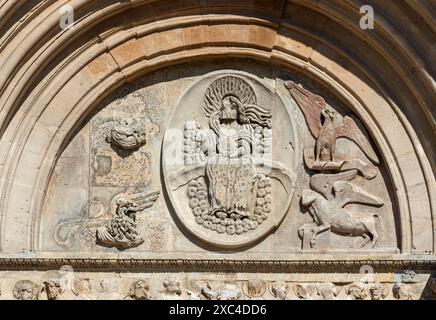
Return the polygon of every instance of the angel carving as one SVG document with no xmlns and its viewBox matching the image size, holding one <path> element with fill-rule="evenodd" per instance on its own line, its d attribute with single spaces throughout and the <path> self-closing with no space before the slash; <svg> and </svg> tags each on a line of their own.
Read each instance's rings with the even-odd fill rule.
<svg viewBox="0 0 436 320">
<path fill-rule="evenodd" d="M 357 144 L 364 153 L 374 164 L 378 164 L 379 160 L 370 143 L 366 137 L 361 131 L 354 120 L 348 116 L 341 117 L 336 111 L 331 108 L 327 107 L 326 101 L 321 97 L 310 92 L 292 81 L 287 81 L 285 85 L 297 103 L 304 115 L 310 131 L 312 135 L 316 140 L 315 149 L 315 161 L 311 161 L 309 153 L 305 152 L 305 158 L 306 162 L 311 169 L 337 169 L 339 168 L 348 170 L 356 168 L 363 173 L 366 178 L 372 178 L 376 175 L 364 162 L 357 160 L 353 160 L 354 164 L 343 167 L 344 161 L 339 160 L 336 151 L 336 140 L 341 137 L 347 138 Z"/>
</svg>

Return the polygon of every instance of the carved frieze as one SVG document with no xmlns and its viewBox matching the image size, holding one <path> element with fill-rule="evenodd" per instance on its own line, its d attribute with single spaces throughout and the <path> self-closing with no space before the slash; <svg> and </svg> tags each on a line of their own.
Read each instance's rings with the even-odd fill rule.
<svg viewBox="0 0 436 320">
<path fill-rule="evenodd" d="M 392 289 L 393 295 L 396 299 L 401 300 L 417 300 L 420 296 L 421 292 L 416 284 L 400 283 L 395 283 Z"/>
<path fill-rule="evenodd" d="M 316 299 L 317 289 L 315 284 L 307 283 L 295 283 L 293 286 L 294 293 L 297 298 L 304 300 L 312 300 Z"/>
<path fill-rule="evenodd" d="M 352 300 L 363 300 L 367 298 L 368 296 L 368 288 L 367 284 L 361 282 L 357 282 L 351 284 L 347 287 L 346 292 Z"/>
<path fill-rule="evenodd" d="M 6 288 L 2 282 L 3 298 L 25 300 L 111 300 L 115 299 L 136 300 L 153 300 L 157 299 L 176 300 L 188 299 L 193 300 L 261 300 L 266 299 L 291 300 L 403 300 L 432 299 L 436 298 L 426 288 L 430 285 L 425 274 L 421 273 L 416 278 L 417 282 L 411 283 L 393 282 L 390 274 L 379 274 L 369 281 L 356 274 L 347 274 L 351 278 L 357 279 L 353 282 L 335 281 L 331 283 L 332 278 L 339 279 L 338 274 L 323 274 L 304 275 L 300 274 L 298 278 L 306 281 L 298 281 L 295 274 L 263 274 L 256 279 L 249 275 L 238 274 L 238 279 L 231 280 L 223 276 L 207 275 L 203 273 L 193 273 L 188 275 L 184 273 L 172 273 L 171 278 L 165 278 L 165 273 L 143 274 L 133 277 L 111 273 L 90 272 L 78 274 L 71 279 L 66 279 L 66 274 L 62 275 L 56 271 L 49 271 L 41 277 L 41 273 L 25 272 L 27 279 L 14 282 L 6 281 Z"/>
</svg>

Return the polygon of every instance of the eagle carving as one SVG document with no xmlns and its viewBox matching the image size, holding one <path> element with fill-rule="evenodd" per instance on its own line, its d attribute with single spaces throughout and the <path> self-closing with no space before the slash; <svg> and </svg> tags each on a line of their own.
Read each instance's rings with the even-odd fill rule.
<svg viewBox="0 0 436 320">
<path fill-rule="evenodd" d="M 354 120 L 350 116 L 339 117 L 335 111 L 327 107 L 326 101 L 321 97 L 310 92 L 292 81 L 287 81 L 285 85 L 303 113 L 310 131 L 313 136 L 316 140 L 315 151 L 315 161 L 319 162 L 336 161 L 335 157 L 336 139 L 343 137 L 355 142 L 370 160 L 375 164 L 379 164 L 379 160 L 366 136 L 361 131 Z"/>
</svg>

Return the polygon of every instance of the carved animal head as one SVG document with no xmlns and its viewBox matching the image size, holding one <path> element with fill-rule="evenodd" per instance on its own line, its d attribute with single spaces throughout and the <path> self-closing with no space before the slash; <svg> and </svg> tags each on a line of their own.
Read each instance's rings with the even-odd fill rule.
<svg viewBox="0 0 436 320">
<path fill-rule="evenodd" d="M 326 103 L 324 99 L 320 96 L 314 94 L 307 90 L 303 88 L 302 84 L 298 84 L 290 80 L 286 82 L 285 81 L 285 86 L 290 92 L 293 97 L 301 104 L 306 105 L 307 101 L 311 102 L 315 104 L 321 108 L 325 107 Z"/>
<path fill-rule="evenodd" d="M 63 293 L 63 289 L 61 286 L 60 280 L 58 279 L 50 279 L 46 281 L 44 281 L 44 289 L 47 295 L 48 300 L 54 300 L 58 298 L 58 296 L 62 294 Z"/>
<path fill-rule="evenodd" d="M 19 280 L 15 285 L 13 291 L 13 295 L 15 299 L 20 300 L 36 300 L 37 296 L 38 287 L 36 284 L 29 280 Z"/>
<path fill-rule="evenodd" d="M 112 143 L 124 149 L 129 150 L 133 150 L 138 148 L 146 143 L 146 137 L 147 131 L 145 126 L 139 118 L 125 115 L 114 115 L 115 123 L 109 134 L 108 134 L 106 138 L 107 142 Z"/>
<path fill-rule="evenodd" d="M 139 211 L 138 205 L 134 202 L 126 199 L 122 199 L 122 198 L 117 200 L 117 214 L 120 215 L 124 215 L 129 217 L 133 217 L 137 211 Z"/>
<path fill-rule="evenodd" d="M 304 190 L 302 194 L 301 201 L 302 205 L 306 207 L 310 206 L 310 205 L 318 199 L 320 198 L 320 195 L 317 193 L 311 190 Z"/>
</svg>

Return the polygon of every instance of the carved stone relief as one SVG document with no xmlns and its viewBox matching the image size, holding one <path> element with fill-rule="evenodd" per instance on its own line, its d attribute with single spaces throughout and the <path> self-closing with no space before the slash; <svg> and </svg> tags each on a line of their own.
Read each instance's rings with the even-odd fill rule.
<svg viewBox="0 0 436 320">
<path fill-rule="evenodd" d="M 242 291 L 238 285 L 234 283 L 230 283 L 228 282 L 220 286 L 217 293 L 217 300 L 238 300 L 240 299 L 242 295 Z"/>
<path fill-rule="evenodd" d="M 297 283 L 293 286 L 295 297 L 296 295 L 299 299 L 306 300 L 312 300 L 316 299 L 317 290 L 316 285 L 312 284 L 301 283 Z"/>
<path fill-rule="evenodd" d="M 253 299 L 262 299 L 262 297 L 266 291 L 267 287 L 267 283 L 259 279 L 260 280 L 250 280 L 246 282 L 244 282 L 242 287 L 243 291 L 248 298 Z"/>
<path fill-rule="evenodd" d="M 270 290 L 275 299 L 280 300 L 287 300 L 288 298 L 289 293 L 290 289 L 290 285 L 284 282 L 273 282 L 271 283 L 270 284 Z"/>
<path fill-rule="evenodd" d="M 213 289 L 210 283 L 206 282 L 200 288 L 200 293 L 199 297 L 203 300 L 217 300 L 218 298 L 218 291 L 217 289 Z"/>
<path fill-rule="evenodd" d="M 217 276 L 206 273 L 172 273 L 170 277 L 166 277 L 167 273 L 156 273 L 152 275 L 144 273 L 134 275 L 100 272 L 87 272 L 74 275 L 70 282 L 65 276 L 55 271 L 41 272 L 26 272 L 27 279 L 2 282 L 3 298 L 8 299 L 31 300 L 111 300 L 115 299 L 136 300 L 152 300 L 156 299 L 177 300 L 187 299 L 196 300 L 261 300 L 265 299 L 290 300 L 400 300 L 435 299 L 431 291 L 431 281 L 425 273 L 418 274 L 413 283 L 393 282 L 393 274 L 378 274 L 371 281 L 366 282 L 356 274 L 347 274 L 348 278 L 356 278 L 354 282 L 335 281 L 338 279 L 345 279 L 345 273 L 340 278 L 336 273 L 302 277 L 295 274 L 261 274 L 258 278 L 245 274 L 235 274 L 236 278 L 232 280 L 222 274 Z M 302 282 L 297 280 L 305 278 L 309 281 Z M 318 282 L 309 280 L 318 277 Z M 430 292 L 424 291 L 429 285 Z"/>
<path fill-rule="evenodd" d="M 65 288 L 62 287 L 61 282 L 59 278 L 52 278 L 43 282 L 43 292 L 45 292 L 48 301 L 49 300 L 63 300 L 63 296 L 62 295 L 64 292 Z"/>
<path fill-rule="evenodd" d="M 151 300 L 151 296 L 149 292 L 149 285 L 147 281 L 145 280 L 138 280 L 131 284 L 128 294 L 125 299 L 130 300 Z"/>
<path fill-rule="evenodd" d="M 118 281 L 115 279 L 102 279 L 98 284 L 96 288 L 96 290 L 104 300 L 119 300 L 124 298 L 124 295 L 121 294 L 121 289 L 120 289 Z"/>
<path fill-rule="evenodd" d="M 395 283 L 397 284 L 394 284 L 392 289 L 394 297 L 399 300 L 415 300 L 419 299 L 420 295 L 420 291 L 416 284 L 399 283 Z"/>
<path fill-rule="evenodd" d="M 181 286 L 179 281 L 172 279 L 168 279 L 163 282 L 164 291 L 163 289 L 161 292 L 160 299 L 165 300 L 178 300 L 182 294 L 182 291 Z"/>
<path fill-rule="evenodd" d="M 108 252 L 118 250 L 145 252 L 206 252 L 211 255 L 219 249 L 253 252 L 260 258 L 263 252 L 295 253 L 306 250 L 365 249 L 386 251 L 395 250 L 397 242 L 392 208 L 379 166 L 380 160 L 367 137 L 363 127 L 354 115 L 345 112 L 346 107 L 327 94 L 328 90 L 311 89 L 325 93 L 325 99 L 313 94 L 309 90 L 282 80 L 291 77 L 276 71 L 277 77 L 271 77 L 271 70 L 247 66 L 248 72 L 217 68 L 200 76 L 193 74 L 186 79 L 179 76 L 182 69 L 172 68 L 149 76 L 107 98 L 101 108 L 83 128 L 62 156 L 53 176 L 51 196 L 46 199 L 42 245 L 49 250 L 98 251 Z M 155 205 L 146 210 L 141 208 L 141 198 L 154 193 L 162 193 Z M 71 195 L 65 205 L 56 201 L 66 188 Z M 303 116 L 307 121 L 307 128 L 302 121 Z M 292 75 L 293 79 L 305 77 Z"/>
<path fill-rule="evenodd" d="M 372 301 L 373 300 L 381 300 L 385 299 L 388 294 L 388 289 L 387 285 L 379 283 L 380 282 L 375 282 L 369 286 L 369 293 Z"/>
<path fill-rule="evenodd" d="M 377 207 L 385 205 L 383 200 L 361 188 L 351 181 L 356 181 L 359 173 L 364 179 L 371 180 L 377 175 L 374 165 L 379 164 L 379 160 L 370 143 L 351 116 L 341 116 L 337 111 L 330 107 L 322 97 L 314 94 L 292 81 L 287 81 L 285 85 L 303 113 L 310 132 L 315 139 L 314 154 L 311 147 L 304 149 L 304 162 L 310 171 L 321 172 L 311 176 L 309 183 L 311 190 L 304 190 L 301 199 L 302 205 L 306 208 L 313 219 L 313 223 L 303 225 L 299 230 L 299 235 L 302 240 L 302 249 L 314 248 L 317 242 L 317 237 L 326 231 L 349 237 L 362 237 L 362 241 L 353 245 L 357 248 L 362 248 L 370 243 L 371 247 L 375 246 L 379 237 L 377 229 L 378 217 L 378 212 L 369 212 L 365 209 L 349 209 L 347 205 L 351 203 Z M 365 154 L 366 159 L 359 159 L 351 158 L 346 154 L 339 154 L 336 149 L 336 140 L 342 136 L 354 142 Z"/>
<path fill-rule="evenodd" d="M 338 286 L 333 283 L 325 282 L 327 283 L 317 283 L 316 285 L 317 293 L 320 299 L 323 300 L 334 300 L 339 294 L 342 288 Z"/>
<path fill-rule="evenodd" d="M 362 242 L 357 245 L 360 249 L 370 242 L 372 247 L 377 243 L 378 235 L 376 228 L 376 220 L 377 214 L 369 212 L 351 212 L 343 207 L 349 203 L 359 203 L 368 205 L 379 206 L 384 205 L 381 200 L 348 181 L 343 181 L 352 179 L 357 175 L 357 170 L 353 170 L 345 173 L 341 173 L 333 175 L 327 174 L 321 174 L 312 176 L 310 180 L 310 185 L 314 191 L 310 190 L 303 191 L 302 200 L 302 204 L 307 207 L 315 222 L 314 224 L 304 225 L 299 231 L 300 237 L 304 240 L 307 233 L 311 234 L 310 239 L 310 247 L 315 247 L 317 234 L 327 230 L 341 234 L 353 236 L 363 236 Z"/>
<path fill-rule="evenodd" d="M 364 283 L 360 282 L 356 282 L 349 285 L 346 292 L 350 297 L 351 299 L 356 300 L 363 300 L 367 298 L 368 296 L 368 286 Z"/>
<path fill-rule="evenodd" d="M 340 171 L 345 171 L 353 169 L 357 169 L 368 179 L 374 178 L 376 174 L 370 164 L 364 162 L 359 159 L 349 159 L 346 154 L 339 154 L 336 150 L 336 140 L 341 137 L 344 137 L 351 140 L 358 145 L 365 154 L 374 164 L 378 164 L 379 160 L 366 136 L 361 131 L 354 120 L 348 116 L 342 116 L 332 108 L 328 106 L 323 98 L 310 92 L 292 81 L 287 81 L 286 86 L 304 114 L 308 127 L 311 133 L 316 140 L 315 147 L 315 155 L 307 149 L 304 151 L 305 162 L 309 169 L 317 171 L 325 171 L 329 170 Z"/>
<path fill-rule="evenodd" d="M 144 240 L 139 234 L 137 230 L 136 214 L 152 206 L 159 196 L 159 192 L 155 192 L 147 195 L 139 194 L 129 196 L 123 195 L 119 197 L 115 201 L 117 206 L 114 217 L 102 227 L 98 227 L 96 231 L 96 240 L 99 245 L 110 247 L 115 247 L 119 249 L 126 249 L 138 246 L 144 242 Z"/>
<path fill-rule="evenodd" d="M 29 280 L 19 280 L 15 285 L 13 289 L 13 297 L 18 300 L 35 300 L 37 299 L 38 291 L 38 285 L 33 282 Z"/>
<path fill-rule="evenodd" d="M 127 150 L 136 150 L 146 143 L 147 139 L 147 129 L 145 124 L 145 120 L 138 117 L 133 117 L 126 115 L 115 114 L 114 117 L 115 122 L 109 132 L 106 136 L 106 141 L 112 144 L 117 147 Z"/>
<path fill-rule="evenodd" d="M 74 174 L 81 176 L 88 171 L 80 187 L 86 190 L 88 201 L 77 208 L 77 201 L 72 205 L 66 205 L 73 210 L 57 221 L 53 231 L 53 237 L 56 244 L 63 249 L 74 250 L 97 250 L 102 247 L 125 249 L 135 247 L 142 244 L 143 229 L 141 220 L 141 232 L 137 230 L 137 214 L 150 206 L 144 204 L 149 195 L 151 203 L 156 200 L 155 193 L 147 188 L 151 180 L 151 173 L 150 152 L 156 137 L 159 133 L 159 126 L 157 117 L 153 122 L 145 116 L 147 107 L 147 96 L 143 94 L 132 93 L 128 97 L 116 100 L 97 114 L 82 131 L 80 135 L 82 139 L 76 142 L 78 147 L 73 143 L 73 149 L 66 151 L 67 158 L 75 156 L 74 151 L 83 153 L 90 158 L 79 159 L 83 163 L 81 172 L 75 172 L 73 168 L 66 167 L 65 170 L 73 170 L 71 176 L 64 181 L 68 183 L 76 178 Z M 74 165 L 78 163 L 76 159 L 72 157 Z M 76 186 L 71 189 L 75 193 Z"/>
<path fill-rule="evenodd" d="M 180 102 L 179 113 L 175 114 L 164 138 L 163 159 L 166 187 L 179 218 L 188 229 L 198 237 L 210 244 L 222 247 L 234 247 L 246 245 L 269 232 L 282 220 L 292 199 L 294 178 L 293 170 L 286 162 L 278 161 L 284 158 L 282 149 L 273 149 L 273 133 L 277 124 L 279 132 L 284 124 L 292 128 L 289 116 L 277 121 L 272 112 L 287 116 L 279 100 L 266 90 L 271 97 L 269 101 L 264 99 L 259 100 L 254 88 L 261 85 L 244 77 L 233 75 L 207 78 L 193 86 Z M 180 152 L 184 157 L 174 157 L 177 131 L 183 131 L 183 148 Z M 203 97 L 202 102 L 194 100 L 200 93 Z M 271 101 L 275 101 L 273 111 Z M 189 110 L 182 111 L 189 106 Z M 197 116 L 201 112 L 203 117 Z"/>
</svg>

